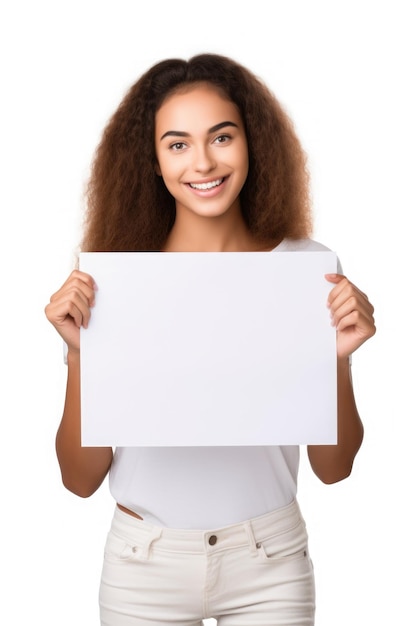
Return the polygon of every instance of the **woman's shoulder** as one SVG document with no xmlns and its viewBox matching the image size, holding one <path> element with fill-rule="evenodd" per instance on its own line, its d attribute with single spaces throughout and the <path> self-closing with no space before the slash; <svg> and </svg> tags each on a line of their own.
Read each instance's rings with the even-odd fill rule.
<svg viewBox="0 0 417 626">
<path fill-rule="evenodd" d="M 301 239 L 293 239 L 285 238 L 271 251 L 278 251 L 276 252 L 287 251 L 330 251 L 331 249 L 323 244 L 315 240 L 309 238 Z"/>
</svg>

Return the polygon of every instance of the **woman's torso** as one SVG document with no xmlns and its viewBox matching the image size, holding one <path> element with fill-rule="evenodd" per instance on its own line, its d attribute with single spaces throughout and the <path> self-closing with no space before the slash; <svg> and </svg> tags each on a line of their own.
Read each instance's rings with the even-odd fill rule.
<svg viewBox="0 0 417 626">
<path fill-rule="evenodd" d="M 110 473 L 110 490 L 117 503 L 153 524 L 174 528 L 210 529 L 225 526 L 256 517 L 286 505 L 296 498 L 299 461 L 299 446 L 254 446 L 250 447 L 149 448 L 123 447 L 116 449 Z M 296 241 L 284 240 L 272 251 L 320 251 L 329 250 L 320 243 L 308 239 Z"/>
</svg>

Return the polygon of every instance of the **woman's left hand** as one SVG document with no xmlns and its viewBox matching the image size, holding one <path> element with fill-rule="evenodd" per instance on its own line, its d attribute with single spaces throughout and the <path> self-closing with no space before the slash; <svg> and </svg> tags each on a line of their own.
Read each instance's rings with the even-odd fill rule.
<svg viewBox="0 0 417 626">
<path fill-rule="evenodd" d="M 373 314 L 374 308 L 365 294 L 361 291 L 344 276 L 339 274 L 326 274 L 325 277 L 328 281 L 335 284 L 328 297 L 328 306 L 332 319 L 332 323 L 335 327 L 337 332 L 337 356 L 341 359 L 346 358 L 351 354 L 367 340 L 375 334 L 376 330 Z"/>
</svg>

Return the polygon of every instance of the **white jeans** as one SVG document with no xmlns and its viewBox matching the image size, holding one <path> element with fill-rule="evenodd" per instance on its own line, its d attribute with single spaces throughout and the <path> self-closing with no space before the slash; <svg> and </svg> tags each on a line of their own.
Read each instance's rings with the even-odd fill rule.
<svg viewBox="0 0 417 626">
<path fill-rule="evenodd" d="M 100 590 L 101 626 L 161 626 L 169 624 L 180 626 L 202 626 L 202 619 L 215 618 L 219 626 L 312 626 L 314 622 L 315 598 L 313 569 L 308 552 L 308 541 L 304 523 L 297 502 L 249 521 L 218 529 L 204 531 L 167 529 L 150 525 L 116 508 L 106 545 Z"/>
</svg>

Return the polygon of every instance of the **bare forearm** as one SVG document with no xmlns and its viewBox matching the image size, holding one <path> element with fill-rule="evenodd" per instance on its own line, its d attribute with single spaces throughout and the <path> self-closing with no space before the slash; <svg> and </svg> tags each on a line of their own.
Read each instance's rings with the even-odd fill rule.
<svg viewBox="0 0 417 626">
<path fill-rule="evenodd" d="M 338 396 L 338 445 L 308 445 L 308 455 L 313 470 L 324 483 L 333 483 L 344 479 L 350 474 L 354 459 L 361 445 L 363 438 L 363 426 L 358 413 L 353 392 L 349 363 L 347 359 L 343 359 L 338 364 L 337 382 Z"/>
<path fill-rule="evenodd" d="M 64 485 L 71 491 L 82 497 L 88 497 L 97 490 L 107 474 L 111 464 L 113 455 L 112 447 L 81 447 L 81 440 L 80 380 L 80 370 L 79 355 L 72 353 L 68 353 L 68 376 L 66 396 L 63 417 L 56 436 L 56 450 Z"/>
</svg>

